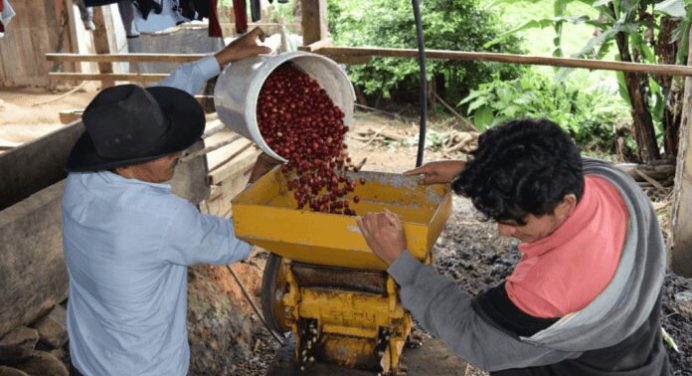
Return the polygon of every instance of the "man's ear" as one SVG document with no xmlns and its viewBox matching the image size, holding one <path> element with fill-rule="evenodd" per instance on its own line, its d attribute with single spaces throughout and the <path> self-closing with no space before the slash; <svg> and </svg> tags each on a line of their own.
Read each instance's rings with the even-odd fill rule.
<svg viewBox="0 0 692 376">
<path fill-rule="evenodd" d="M 561 202 L 556 207 L 554 212 L 558 218 L 562 220 L 566 218 L 573 212 L 577 205 L 577 199 L 575 194 L 568 194 L 563 197 Z"/>
</svg>

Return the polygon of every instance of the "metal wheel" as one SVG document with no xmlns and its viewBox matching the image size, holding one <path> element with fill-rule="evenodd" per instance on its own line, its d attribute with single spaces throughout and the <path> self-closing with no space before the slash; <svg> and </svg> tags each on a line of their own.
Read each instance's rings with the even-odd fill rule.
<svg viewBox="0 0 692 376">
<path fill-rule="evenodd" d="M 265 267 L 263 275 L 261 294 L 262 312 L 265 319 L 271 328 L 279 333 L 285 333 L 291 330 L 289 318 L 286 313 L 282 300 L 283 295 L 287 292 L 288 286 L 286 279 L 286 266 L 284 265 L 282 257 L 271 253 Z"/>
</svg>

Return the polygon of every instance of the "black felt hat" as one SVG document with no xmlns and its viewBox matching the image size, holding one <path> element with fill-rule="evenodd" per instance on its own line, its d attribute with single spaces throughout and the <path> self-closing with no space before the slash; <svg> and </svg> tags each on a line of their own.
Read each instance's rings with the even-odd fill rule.
<svg viewBox="0 0 692 376">
<path fill-rule="evenodd" d="M 103 90 L 94 98 L 85 110 L 82 117 L 86 130 L 78 140 L 72 150 L 67 162 L 66 169 L 70 172 L 79 172 L 96 171 L 143 163 L 186 149 L 201 137 L 205 124 L 204 112 L 193 96 L 181 90 L 169 87 L 153 87 L 145 89 L 135 85 L 120 85 Z"/>
</svg>

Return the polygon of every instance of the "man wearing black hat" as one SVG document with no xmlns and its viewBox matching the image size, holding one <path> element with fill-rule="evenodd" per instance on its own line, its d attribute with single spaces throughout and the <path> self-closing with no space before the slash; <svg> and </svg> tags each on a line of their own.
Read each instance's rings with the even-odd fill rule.
<svg viewBox="0 0 692 376">
<path fill-rule="evenodd" d="M 188 265 L 203 263 L 223 265 L 247 258 L 251 246 L 235 237 L 232 222 L 227 219 L 201 214 L 193 204 L 172 194 L 170 185 L 163 183 L 171 178 L 182 151 L 201 138 L 205 123 L 204 113 L 192 95 L 226 63 L 270 51 L 256 42 L 262 32 L 257 28 L 213 56 L 181 67 L 157 86 L 144 89 L 134 85 L 117 86 L 101 91 L 86 108 L 82 119 L 87 130 L 75 145 L 67 163 L 68 176 L 63 201 L 64 248 L 69 275 L 68 328 L 72 366 L 71 375 L 186 375 L 189 362 L 189 352 L 186 329 L 186 278 Z M 266 158 L 259 158 L 251 176 L 254 180 L 273 166 Z"/>
</svg>

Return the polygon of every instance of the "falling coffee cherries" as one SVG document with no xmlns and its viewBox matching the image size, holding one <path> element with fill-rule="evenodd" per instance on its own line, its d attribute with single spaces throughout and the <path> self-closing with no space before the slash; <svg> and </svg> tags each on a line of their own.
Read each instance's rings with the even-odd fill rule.
<svg viewBox="0 0 692 376">
<path fill-rule="evenodd" d="M 290 63 L 286 63 L 272 72 L 261 89 L 257 107 L 257 115 L 260 132 L 269 146 L 288 161 L 281 169 L 288 179 L 287 188 L 293 192 L 299 210 L 307 207 L 314 211 L 348 215 L 355 215 L 355 211 L 349 207 L 349 201 L 343 197 L 355 190 L 355 181 L 346 175 L 349 169 L 356 170 L 348 156 L 347 149 L 344 138 L 348 130 L 343 121 L 344 114 L 332 101 L 325 91 L 304 72 L 296 68 Z M 359 199 L 355 195 L 353 202 L 358 203 Z M 364 184 L 365 180 L 361 178 L 360 183 Z"/>
</svg>

